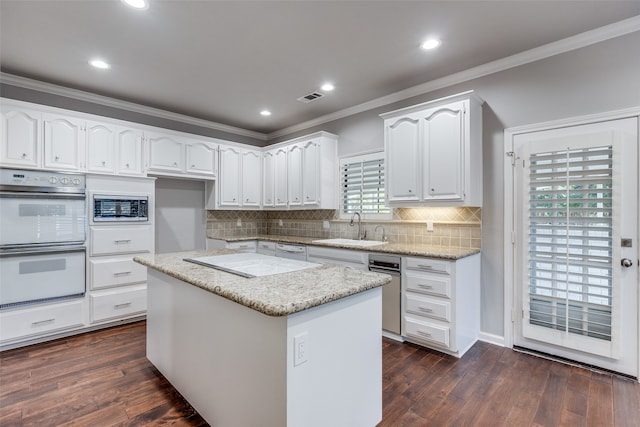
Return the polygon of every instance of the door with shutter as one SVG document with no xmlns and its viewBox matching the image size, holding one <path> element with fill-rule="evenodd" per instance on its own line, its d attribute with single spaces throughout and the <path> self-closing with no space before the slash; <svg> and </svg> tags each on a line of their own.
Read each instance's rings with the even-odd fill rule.
<svg viewBox="0 0 640 427">
<path fill-rule="evenodd" d="M 638 377 L 638 353 L 638 122 L 636 117 L 605 122 L 522 134 L 514 136 L 515 168 L 514 179 L 515 257 L 515 278 L 514 288 L 516 315 L 513 344 Z"/>
</svg>

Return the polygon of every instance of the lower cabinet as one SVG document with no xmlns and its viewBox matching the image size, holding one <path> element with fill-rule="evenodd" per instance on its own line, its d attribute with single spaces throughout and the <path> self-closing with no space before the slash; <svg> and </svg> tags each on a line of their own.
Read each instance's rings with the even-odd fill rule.
<svg viewBox="0 0 640 427">
<path fill-rule="evenodd" d="M 143 285 L 129 286 L 122 288 L 116 288 L 102 291 L 92 292 L 90 296 L 91 318 L 91 322 L 97 322 L 133 316 L 146 313 L 146 284 Z"/>
<path fill-rule="evenodd" d="M 46 304 L 6 310 L 0 313 L 0 341 L 3 345 L 62 332 L 84 326 L 85 312 L 85 298 L 51 304 Z"/>
<path fill-rule="evenodd" d="M 402 303 L 401 335 L 408 341 L 438 350 L 460 358 L 477 340 L 480 321 L 480 254 L 470 256 L 452 261 L 437 259 L 410 257 L 403 258 Z"/>
</svg>

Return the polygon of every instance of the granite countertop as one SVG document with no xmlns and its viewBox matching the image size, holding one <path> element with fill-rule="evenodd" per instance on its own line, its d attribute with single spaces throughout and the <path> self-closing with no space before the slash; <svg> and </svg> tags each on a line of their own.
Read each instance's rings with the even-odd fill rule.
<svg viewBox="0 0 640 427">
<path fill-rule="evenodd" d="M 178 279 L 270 316 L 285 316 L 387 284 L 392 280 L 389 275 L 357 270 L 351 268 L 325 265 L 300 271 L 253 278 L 247 278 L 183 260 L 187 258 L 238 253 L 236 250 L 218 249 L 219 250 L 196 251 L 136 256 L 134 261 Z"/>
<path fill-rule="evenodd" d="M 261 235 L 242 237 L 227 237 L 219 240 L 224 240 L 228 242 L 252 240 L 274 241 L 276 242 L 298 244 L 356 250 L 367 252 L 395 254 L 400 255 L 439 258 L 444 259 L 455 260 L 479 253 L 481 249 L 473 248 L 468 248 L 426 245 L 422 244 L 390 243 L 366 247 L 344 244 L 332 244 L 315 242 L 325 238 L 276 235 Z"/>
</svg>

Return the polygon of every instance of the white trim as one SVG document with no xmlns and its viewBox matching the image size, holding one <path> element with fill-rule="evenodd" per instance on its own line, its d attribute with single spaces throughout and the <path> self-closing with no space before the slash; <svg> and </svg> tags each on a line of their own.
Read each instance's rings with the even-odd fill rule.
<svg viewBox="0 0 640 427">
<path fill-rule="evenodd" d="M 6 73 L 0 71 L 0 83 L 23 88 L 97 104 L 102 106 L 106 106 L 156 117 L 230 133 L 235 135 L 244 136 L 266 141 L 268 136 L 263 133 L 256 132 L 215 122 L 189 116 L 118 99 L 111 97 L 96 94 L 27 78 Z"/>
<path fill-rule="evenodd" d="M 385 96 L 289 127 L 268 134 L 267 138 L 272 139 L 353 115 L 416 96 L 495 73 L 584 47 L 635 32 L 640 30 L 640 15 L 585 32 L 497 60 L 437 79 Z"/>
<path fill-rule="evenodd" d="M 640 106 L 630 108 L 601 113 L 569 118 L 504 129 L 504 141 L 503 145 L 505 156 L 503 167 L 504 201 L 503 207 L 504 219 L 504 249 L 503 253 L 504 295 L 504 343 L 506 347 L 512 348 L 514 332 L 511 314 L 515 306 L 513 287 L 514 263 L 514 250 L 508 250 L 509 247 L 515 248 L 511 241 L 514 224 L 514 184 L 513 179 L 514 169 L 511 163 L 511 158 L 505 154 L 513 151 L 513 139 L 518 134 L 534 132 L 587 124 L 632 117 L 640 117 Z M 640 325 L 640 313 L 638 313 L 638 320 Z M 638 305 L 640 308 L 640 296 Z M 640 369 L 640 357 L 638 363 Z M 638 161 L 640 165 L 640 154 Z"/>
<path fill-rule="evenodd" d="M 478 340 L 484 342 L 503 347 L 505 347 L 505 338 L 502 336 L 497 335 L 484 332 L 480 331 L 478 335 Z"/>
</svg>

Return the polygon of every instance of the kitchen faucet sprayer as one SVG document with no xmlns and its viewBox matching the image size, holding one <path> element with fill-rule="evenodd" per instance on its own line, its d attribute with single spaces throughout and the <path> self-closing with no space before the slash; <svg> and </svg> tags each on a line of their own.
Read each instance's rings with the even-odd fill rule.
<svg viewBox="0 0 640 427">
<path fill-rule="evenodd" d="M 357 225 L 358 223 L 358 228 L 356 238 L 358 240 L 364 240 L 366 236 L 366 229 L 363 233 L 361 230 L 361 214 L 358 212 L 354 212 L 352 216 L 349 224 L 350 226 L 354 226 L 354 219 L 356 215 L 358 216 L 358 220 Z"/>
</svg>

